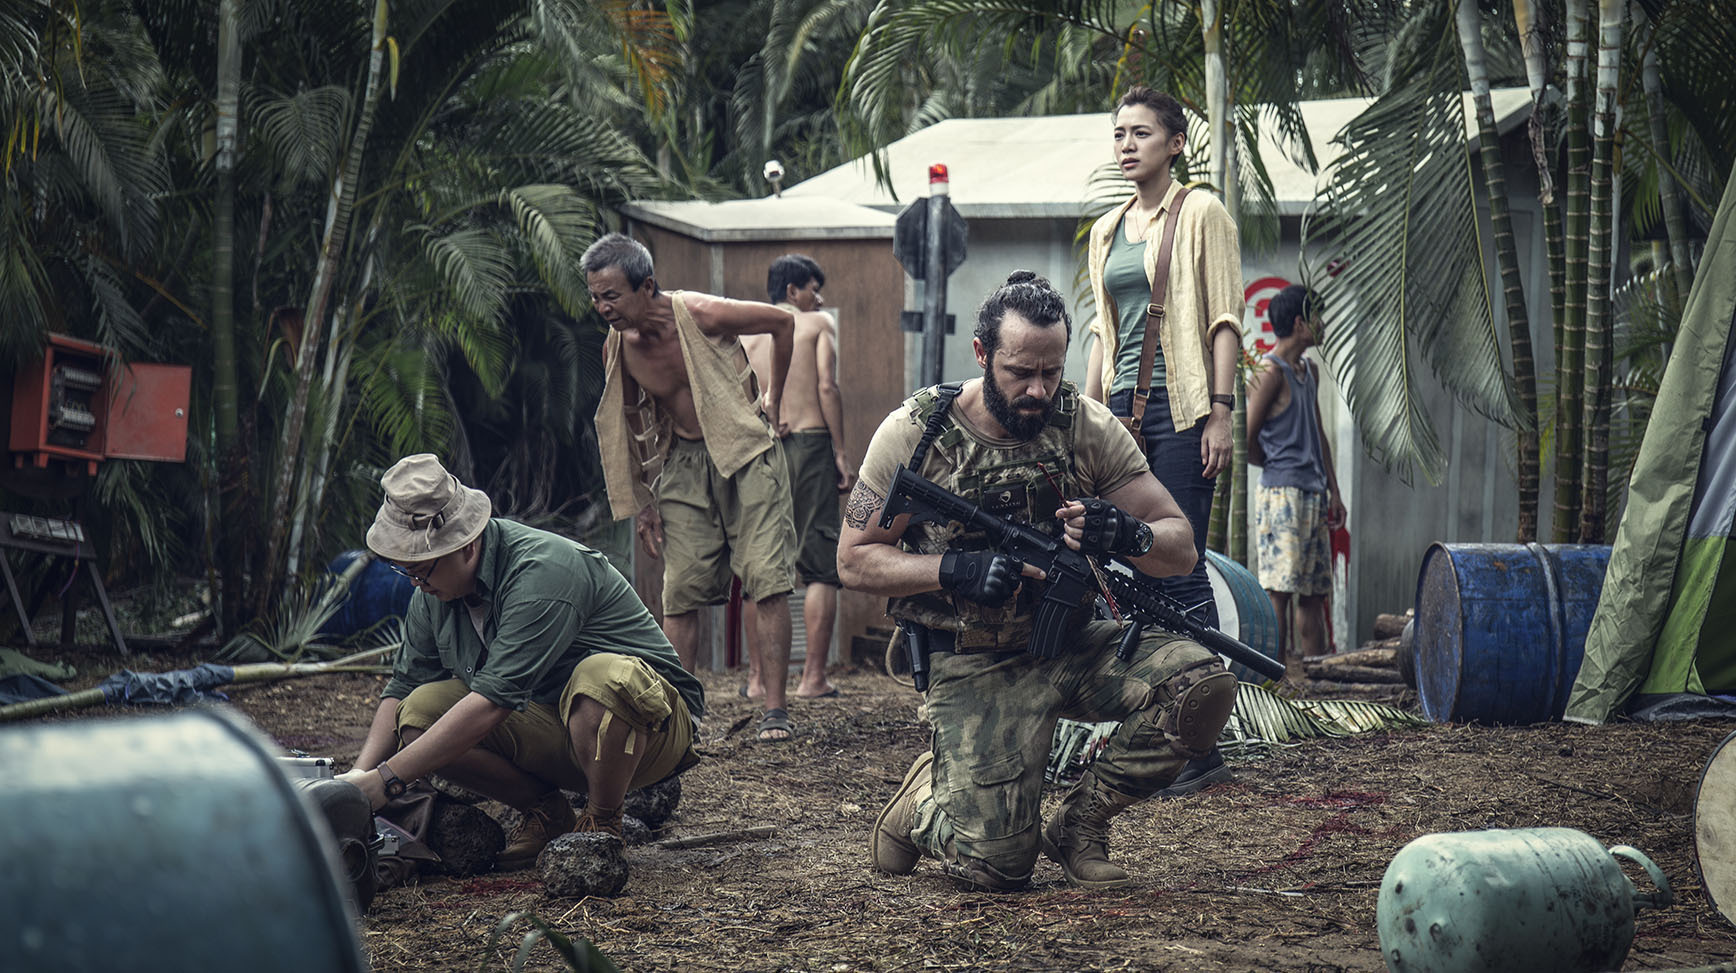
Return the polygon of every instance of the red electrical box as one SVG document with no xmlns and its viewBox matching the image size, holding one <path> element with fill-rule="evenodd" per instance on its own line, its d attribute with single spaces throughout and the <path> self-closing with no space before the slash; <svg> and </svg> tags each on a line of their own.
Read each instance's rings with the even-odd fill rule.
<svg viewBox="0 0 1736 973">
<path fill-rule="evenodd" d="M 99 463 L 107 458 L 183 462 L 186 454 L 191 370 L 188 366 L 145 364 L 119 365 L 114 355 L 96 344 L 50 333 L 43 360 L 18 372 L 12 399 L 10 447 L 15 466 L 47 467 L 54 460 L 83 465 L 93 476 Z"/>
</svg>

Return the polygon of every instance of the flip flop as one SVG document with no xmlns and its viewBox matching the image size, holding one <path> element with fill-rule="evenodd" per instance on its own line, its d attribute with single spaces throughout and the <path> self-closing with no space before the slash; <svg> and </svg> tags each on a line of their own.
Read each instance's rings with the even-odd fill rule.
<svg viewBox="0 0 1736 973">
<path fill-rule="evenodd" d="M 835 687 L 832 689 L 823 693 L 810 696 L 803 696 L 797 693 L 797 698 L 807 700 L 835 698 L 840 697 L 841 694 L 839 689 Z"/>
<path fill-rule="evenodd" d="M 786 711 L 780 708 L 766 710 L 762 716 L 756 729 L 756 740 L 762 743 L 786 743 L 795 737 L 795 730 Z M 767 737 L 766 733 L 781 731 L 787 735 L 780 737 L 775 736 Z"/>
</svg>

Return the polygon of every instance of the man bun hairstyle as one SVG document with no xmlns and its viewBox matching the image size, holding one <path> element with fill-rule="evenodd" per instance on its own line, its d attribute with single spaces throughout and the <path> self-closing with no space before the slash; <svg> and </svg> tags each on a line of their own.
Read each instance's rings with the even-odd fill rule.
<svg viewBox="0 0 1736 973">
<path fill-rule="evenodd" d="M 793 285 L 799 290 L 811 280 L 816 281 L 821 288 L 825 286 L 825 276 L 818 263 L 806 254 L 790 253 L 779 257 L 773 261 L 768 270 L 767 291 L 770 301 L 775 304 L 787 300 L 787 287 Z"/>
<path fill-rule="evenodd" d="M 1185 113 L 1181 105 L 1174 97 L 1144 85 L 1137 84 L 1128 88 L 1117 102 L 1112 111 L 1112 120 L 1124 107 L 1139 106 L 1148 108 L 1154 112 L 1157 122 L 1170 137 L 1179 134 L 1185 135 L 1187 130 Z"/>
<path fill-rule="evenodd" d="M 1014 311 L 1034 325 L 1047 328 L 1058 322 L 1064 327 L 1069 344 L 1071 336 L 1071 323 L 1064 299 L 1048 280 L 1030 270 L 1016 270 L 1007 277 L 1006 283 L 989 295 L 979 307 L 977 324 L 974 334 L 984 347 L 986 356 L 991 360 L 999 342 L 1001 323 L 1008 311 Z"/>
<path fill-rule="evenodd" d="M 587 248 L 581 258 L 581 269 L 587 274 L 599 272 L 612 267 L 622 271 L 630 288 L 636 289 L 655 273 L 651 254 L 643 244 L 621 233 L 610 233 L 597 240 Z"/>
<path fill-rule="evenodd" d="M 1281 339 L 1293 335 L 1296 318 L 1310 320 L 1324 309 L 1319 296 L 1302 284 L 1292 284 L 1281 290 L 1268 304 L 1268 317 L 1275 336 Z"/>
</svg>

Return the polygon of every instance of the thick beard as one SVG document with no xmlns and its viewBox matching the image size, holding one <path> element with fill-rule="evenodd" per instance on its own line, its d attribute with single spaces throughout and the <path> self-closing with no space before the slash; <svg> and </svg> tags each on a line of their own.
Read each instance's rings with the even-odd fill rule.
<svg viewBox="0 0 1736 973">
<path fill-rule="evenodd" d="M 990 413 L 1013 438 L 1021 441 L 1030 440 L 1039 434 L 1052 417 L 1058 403 L 1058 397 L 1051 397 L 1045 404 L 1025 395 L 1010 403 L 994 381 L 992 376 L 985 371 L 983 386 L 984 403 Z M 1045 407 L 1040 414 L 1030 415 L 1016 412 L 1014 408 L 1035 406 L 1041 404 Z"/>
</svg>

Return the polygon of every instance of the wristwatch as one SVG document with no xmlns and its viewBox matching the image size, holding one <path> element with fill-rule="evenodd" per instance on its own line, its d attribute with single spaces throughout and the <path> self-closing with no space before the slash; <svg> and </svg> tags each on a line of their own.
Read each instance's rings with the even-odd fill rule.
<svg viewBox="0 0 1736 973">
<path fill-rule="evenodd" d="M 382 761 L 376 769 L 383 782 L 385 795 L 390 799 L 395 799 L 403 795 L 407 791 L 407 786 L 389 767 L 386 763 Z"/>
<path fill-rule="evenodd" d="M 1141 523 L 1137 529 L 1134 541 L 1134 548 L 1130 552 L 1131 557 L 1142 557 L 1149 553 L 1154 543 L 1154 534 L 1149 524 Z"/>
<path fill-rule="evenodd" d="M 1210 395 L 1210 402 L 1214 405 L 1221 404 L 1227 406 L 1233 411 L 1235 403 L 1234 394 L 1219 393 Z"/>
</svg>

